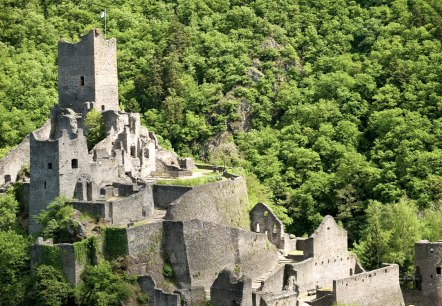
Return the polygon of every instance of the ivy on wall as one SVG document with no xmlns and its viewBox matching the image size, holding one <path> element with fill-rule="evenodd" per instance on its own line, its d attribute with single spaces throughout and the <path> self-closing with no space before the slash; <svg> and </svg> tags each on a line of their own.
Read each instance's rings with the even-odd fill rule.
<svg viewBox="0 0 442 306">
<path fill-rule="evenodd" d="M 62 266 L 61 254 L 61 250 L 59 247 L 50 245 L 40 245 L 40 252 L 41 264 L 43 264 L 51 266 L 57 269 L 61 270 Z"/>
<path fill-rule="evenodd" d="M 115 259 L 121 256 L 126 256 L 128 253 L 128 244 L 126 230 L 125 228 L 109 227 L 104 228 L 102 233 L 103 239 L 103 252 L 106 259 Z"/>
<path fill-rule="evenodd" d="M 93 236 L 92 237 L 88 237 L 88 238 L 78 242 L 76 242 L 73 244 L 76 261 L 84 265 L 87 264 L 95 264 L 97 261 L 99 248 L 98 247 L 98 241 L 97 237 Z"/>
</svg>

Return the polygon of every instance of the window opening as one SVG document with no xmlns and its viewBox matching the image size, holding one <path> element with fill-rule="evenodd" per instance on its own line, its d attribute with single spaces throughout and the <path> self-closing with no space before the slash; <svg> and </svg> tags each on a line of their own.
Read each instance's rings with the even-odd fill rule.
<svg viewBox="0 0 442 306">
<path fill-rule="evenodd" d="M 82 86 L 86 85 L 85 84 L 84 76 L 81 76 L 80 79 L 80 85 Z"/>
<path fill-rule="evenodd" d="M 7 174 L 5 176 L 4 174 L 4 179 L 5 183 L 7 183 L 11 181 L 11 175 Z"/>
<path fill-rule="evenodd" d="M 439 276 L 440 275 L 442 271 L 441 267 L 436 267 L 436 272 Z"/>
<path fill-rule="evenodd" d="M 273 225 L 273 234 L 277 234 L 278 232 L 277 225 Z"/>
<path fill-rule="evenodd" d="M 353 270 L 354 269 L 350 268 L 350 276 L 354 275 L 353 274 Z"/>
<path fill-rule="evenodd" d="M 135 146 L 131 146 L 130 149 L 130 153 L 131 157 L 135 158 L 136 156 L 136 150 Z"/>
<path fill-rule="evenodd" d="M 52 169 L 52 163 L 48 163 L 48 169 Z"/>
<path fill-rule="evenodd" d="M 105 109 L 105 105 L 102 105 L 101 108 L 103 112 Z"/>
<path fill-rule="evenodd" d="M 74 169 L 78 168 L 78 159 L 72 159 L 71 164 L 72 169 Z"/>
</svg>

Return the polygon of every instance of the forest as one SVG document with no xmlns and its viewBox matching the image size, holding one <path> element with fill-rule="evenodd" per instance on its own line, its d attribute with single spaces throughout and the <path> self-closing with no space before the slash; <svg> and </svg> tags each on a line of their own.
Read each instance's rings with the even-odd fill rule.
<svg viewBox="0 0 442 306">
<path fill-rule="evenodd" d="M 57 43 L 59 39 L 75 42 L 92 28 L 105 29 L 100 15 L 105 7 L 107 14 L 106 37 L 116 37 L 118 43 L 119 95 L 121 110 L 141 113 L 143 124 L 158 135 L 163 147 L 205 163 L 225 165 L 247 176 L 248 183 L 254 187 L 250 197 L 271 204 L 285 223 L 287 231 L 298 236 L 310 235 L 325 215 L 333 215 L 349 233 L 350 246 L 367 269 L 378 267 L 383 261 L 400 264 L 402 273 L 413 273 L 414 242 L 421 239 L 440 240 L 442 236 L 442 3 L 438 0 L 85 0 L 0 0 L 0 158 L 48 119 L 50 108 L 57 103 Z M 22 305 L 31 299 L 36 305 L 59 305 L 66 303 L 67 296 L 74 296 L 77 303 L 102 305 L 119 305 L 120 300 L 132 294 L 128 277 L 117 274 L 105 263 L 87 270 L 90 280 L 106 276 L 119 290 L 102 283 L 103 291 L 86 297 L 88 282 L 74 294 L 50 266 L 43 266 L 32 276 L 20 277 L 30 273 L 28 250 L 34 238 L 27 235 L 20 221 L 21 210 L 12 190 L 0 200 L 0 305 Z M 54 299 L 49 304 L 47 296 L 38 296 L 42 292 Z"/>
</svg>

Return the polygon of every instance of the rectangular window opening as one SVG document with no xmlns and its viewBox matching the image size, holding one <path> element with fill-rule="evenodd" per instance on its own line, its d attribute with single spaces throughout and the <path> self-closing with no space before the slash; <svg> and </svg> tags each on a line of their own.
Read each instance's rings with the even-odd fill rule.
<svg viewBox="0 0 442 306">
<path fill-rule="evenodd" d="M 439 276 L 441 274 L 442 270 L 442 268 L 440 267 L 436 267 L 436 272 Z"/>
<path fill-rule="evenodd" d="M 52 163 L 48 163 L 48 169 L 52 169 Z"/>
<path fill-rule="evenodd" d="M 74 169 L 78 168 L 78 159 L 72 159 L 71 161 L 71 165 L 72 169 Z"/>
</svg>

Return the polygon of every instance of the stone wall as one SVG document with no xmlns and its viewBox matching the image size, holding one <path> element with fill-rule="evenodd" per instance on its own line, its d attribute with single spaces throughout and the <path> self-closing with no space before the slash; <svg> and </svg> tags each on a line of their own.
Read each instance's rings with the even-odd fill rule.
<svg viewBox="0 0 442 306">
<path fill-rule="evenodd" d="M 277 269 L 272 272 L 263 282 L 262 280 L 262 285 L 260 289 L 260 292 L 265 293 L 265 292 L 276 293 L 282 292 L 284 288 L 285 265 L 280 265 Z"/>
<path fill-rule="evenodd" d="M 212 304 L 216 306 L 230 306 L 235 305 L 248 306 L 252 306 L 252 282 L 250 278 L 246 276 L 242 276 L 239 280 L 237 277 L 232 271 L 225 269 L 219 273 L 213 284 L 210 289 L 210 296 Z"/>
<path fill-rule="evenodd" d="M 333 282 L 333 289 L 335 296 L 335 300 L 338 304 L 375 306 L 379 305 L 392 306 L 405 305 L 402 295 L 401 289 L 399 285 L 399 265 L 393 264 L 386 267 L 352 276 L 347 278 L 339 279 Z"/>
<path fill-rule="evenodd" d="M 423 304 L 428 305 L 434 304 L 442 305 L 442 242 L 430 242 L 426 240 L 415 242 L 415 262 L 416 276 L 420 277 L 421 280 L 420 285 L 424 299 Z"/>
<path fill-rule="evenodd" d="M 58 89 L 59 103 L 62 108 L 70 108 L 79 113 L 83 113 L 84 102 L 89 101 L 95 101 L 95 94 L 94 87 L 95 81 L 93 49 L 94 32 L 90 31 L 87 35 L 83 36 L 78 43 L 72 44 L 61 40 L 58 45 Z"/>
<path fill-rule="evenodd" d="M 116 39 L 105 40 L 98 30 L 91 30 L 89 33 L 82 37 L 80 41 L 74 44 L 63 41 L 60 41 L 58 47 L 58 83 L 59 103 L 62 108 L 70 108 L 79 113 L 83 113 L 85 102 L 94 102 L 94 107 L 98 110 L 118 109 L 118 87 L 117 72 L 116 49 Z"/>
<path fill-rule="evenodd" d="M 153 187 L 153 197 L 155 206 L 162 208 L 167 209 L 170 204 L 182 196 L 186 193 L 193 189 L 193 187 L 181 186 L 163 185 L 159 185 L 155 184 Z"/>
<path fill-rule="evenodd" d="M 128 254 L 130 259 L 128 267 L 128 273 L 135 275 L 150 275 L 157 283 L 161 283 L 164 279 L 162 272 L 164 262 L 163 255 L 164 239 L 163 222 L 155 222 L 146 224 L 138 226 L 127 227 Z"/>
<path fill-rule="evenodd" d="M 297 300 L 298 296 L 297 292 L 288 291 L 284 291 L 276 294 L 272 293 L 253 293 L 253 305 L 266 306 L 284 306 L 305 305 L 309 304 L 298 304 Z"/>
<path fill-rule="evenodd" d="M 191 281 L 191 273 L 189 267 L 190 266 L 188 261 L 190 260 L 188 253 L 188 249 L 185 241 L 184 228 L 183 222 L 172 222 L 164 221 L 163 223 L 164 227 L 164 240 L 163 253 L 167 260 L 171 265 L 173 269 L 176 281 L 179 285 L 180 288 L 189 288 L 192 286 L 194 286 Z"/>
<path fill-rule="evenodd" d="M 329 216 L 325 216 L 323 220 L 319 226 L 311 236 L 310 236 L 313 240 L 313 256 L 322 256 L 330 254 L 337 256 L 341 255 L 344 256 L 348 254 L 348 248 L 347 233 L 344 229 L 337 225 L 333 217 Z"/>
<path fill-rule="evenodd" d="M 272 244 L 267 241 L 266 237 L 262 234 L 244 231 L 240 229 L 223 226 L 215 223 L 205 222 L 199 220 L 183 221 L 184 240 L 192 286 L 202 286 L 208 289 L 214 281 L 217 274 L 223 269 L 228 269 L 233 271 L 239 275 L 246 275 L 252 278 L 257 277 L 270 270 L 276 265 L 278 259 L 277 250 Z"/>
<path fill-rule="evenodd" d="M 239 177 L 235 179 L 232 179 L 196 186 L 172 203 L 169 207 L 166 215 L 166 219 L 171 220 L 185 220 L 198 219 L 204 221 L 212 222 L 234 227 L 238 227 L 249 230 L 250 226 L 250 220 L 248 212 L 248 197 L 246 184 L 243 178 Z"/>
<path fill-rule="evenodd" d="M 234 229 L 234 232 L 237 232 L 237 237 L 238 257 L 237 261 L 240 267 L 240 273 L 248 276 L 254 279 L 259 277 L 264 273 L 273 269 L 276 265 L 278 261 L 278 257 L 275 246 L 267 239 L 266 235 L 237 229 Z"/>
<path fill-rule="evenodd" d="M 251 219 L 251 223 L 252 231 L 256 232 L 267 233 L 268 239 L 280 249 L 284 249 L 284 227 L 282 223 L 271 210 L 269 207 L 262 203 L 257 203 L 253 208 L 250 213 Z"/>
<path fill-rule="evenodd" d="M 80 201 L 76 201 L 71 203 L 73 207 L 73 208 L 81 212 L 82 213 L 87 214 L 91 216 L 102 218 L 108 220 L 109 213 L 108 210 L 108 203 L 104 202 L 96 202 Z"/>
<path fill-rule="evenodd" d="M 75 253 L 73 244 L 63 243 L 53 245 L 51 244 L 43 244 L 39 243 L 32 245 L 30 251 L 31 262 L 31 266 L 34 270 L 38 265 L 43 264 L 51 265 L 55 267 L 60 269 L 68 281 L 72 286 L 76 285 L 80 280 L 80 275 L 84 268 L 84 266 L 77 261 L 75 257 Z M 49 249 L 54 249 L 54 251 L 50 251 Z"/>
<path fill-rule="evenodd" d="M 117 43 L 115 38 L 113 38 L 106 40 L 102 34 L 96 29 L 94 31 L 94 59 L 95 89 L 95 106 L 99 111 L 108 110 L 118 110 L 118 87 L 117 64 Z"/>
<path fill-rule="evenodd" d="M 29 136 L 26 136 L 22 142 L 17 146 L 10 150 L 0 161 L 0 186 L 1 186 L 8 182 L 12 183 L 16 182 L 17 176 L 20 170 L 24 165 L 29 164 L 29 150 L 30 152 Z"/>
<path fill-rule="evenodd" d="M 152 189 L 150 185 L 142 188 L 137 192 L 130 196 L 119 199 L 115 201 L 109 202 L 109 217 L 114 225 L 125 224 L 143 219 L 153 215 L 154 211 L 154 206 L 152 193 Z"/>
<path fill-rule="evenodd" d="M 354 272 L 356 264 L 356 258 L 353 256 L 347 253 L 347 256 L 337 256 L 331 253 L 329 257 L 312 258 L 290 265 L 293 267 L 290 275 L 294 276 L 299 292 L 305 292 L 308 290 L 316 289 L 316 287 L 325 288 L 331 288 L 334 280 L 342 278 L 349 277 Z"/>
</svg>

